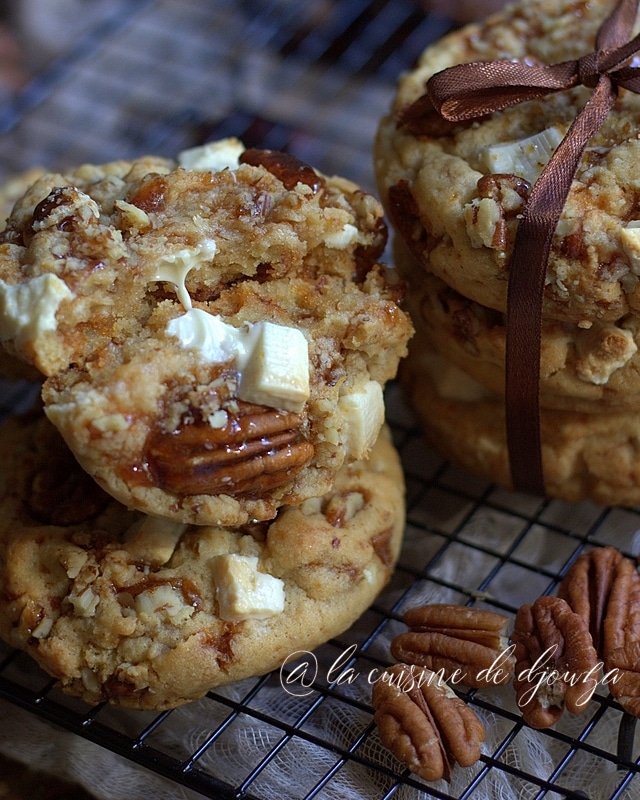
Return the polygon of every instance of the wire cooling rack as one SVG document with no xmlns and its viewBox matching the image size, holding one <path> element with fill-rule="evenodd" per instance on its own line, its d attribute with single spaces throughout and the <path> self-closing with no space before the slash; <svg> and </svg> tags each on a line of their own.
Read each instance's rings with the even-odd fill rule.
<svg viewBox="0 0 640 800">
<path fill-rule="evenodd" d="M 487 726 L 487 742 L 476 767 L 455 770 L 451 782 L 426 783 L 409 774 L 379 743 L 370 705 L 371 676 L 390 662 L 389 641 L 401 628 L 402 609 L 424 602 L 452 602 L 491 608 L 512 617 L 519 606 L 553 590 L 574 559 L 588 547 L 611 544 L 634 558 L 640 551 L 640 517 L 637 511 L 549 501 L 506 492 L 456 469 L 428 450 L 396 384 L 387 389 L 388 419 L 405 468 L 407 483 L 407 522 L 403 552 L 390 585 L 351 630 L 312 653 L 293 654 L 280 671 L 214 691 L 196 703 L 164 713 L 130 712 L 100 706 L 90 709 L 66 695 L 23 654 L 0 645 L 0 709 L 16 720 L 10 741 L 17 756 L 22 742 L 33 761 L 52 746 L 69 776 L 105 798 L 324 798 L 479 800 L 563 798 L 605 800 L 640 799 L 640 745 L 633 727 L 602 686 L 579 717 L 563 718 L 554 730 L 534 731 L 525 726 L 508 689 L 461 692 Z M 0 108 L 0 171 L 4 177 L 37 164 L 58 168 L 84 161 L 103 161 L 154 152 L 165 156 L 215 137 L 238 135 L 248 145 L 284 149 L 328 172 L 342 173 L 372 191 L 371 144 L 377 121 L 389 106 L 398 73 L 411 65 L 423 47 L 446 31 L 449 21 L 425 14 L 415 0 L 237 0 L 138 0 L 112 3 L 103 19 L 14 99 Z M 26 384 L 0 382 L 0 418 L 27 407 L 36 390 Z"/>
</svg>

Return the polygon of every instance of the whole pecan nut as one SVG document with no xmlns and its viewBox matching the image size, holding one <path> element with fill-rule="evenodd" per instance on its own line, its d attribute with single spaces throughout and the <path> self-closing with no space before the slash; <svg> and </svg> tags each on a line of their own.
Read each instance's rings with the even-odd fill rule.
<svg viewBox="0 0 640 800">
<path fill-rule="evenodd" d="M 611 694 L 627 712 L 640 718 L 640 577 L 634 563 L 625 557 L 621 562 L 611 589 L 603 629 L 603 640 L 602 647 L 605 675 Z"/>
<path fill-rule="evenodd" d="M 534 728 L 548 728 L 558 721 L 565 707 L 571 713 L 576 714 L 584 710 L 598 683 L 599 662 L 588 626 L 582 617 L 573 611 L 564 599 L 557 597 L 540 597 L 534 603 L 521 606 L 516 615 L 512 637 L 516 662 L 514 681 L 517 701 L 526 722 Z"/>
<path fill-rule="evenodd" d="M 382 743 L 404 764 L 413 772 L 428 781 L 443 779 L 450 780 L 452 768 L 456 764 L 464 767 L 471 766 L 479 760 L 485 735 L 484 726 L 473 710 L 430 670 L 412 665 L 396 664 L 385 671 L 373 686 L 372 699 L 375 720 Z"/>
<path fill-rule="evenodd" d="M 512 679 L 515 660 L 509 647 L 509 618 L 491 611 L 448 604 L 432 604 L 408 610 L 403 618 L 410 630 L 395 637 L 391 644 L 391 651 L 394 657 L 400 661 L 422 666 L 441 674 L 444 680 L 462 683 L 475 688 L 506 684 Z"/>
<path fill-rule="evenodd" d="M 569 569 L 559 586 L 557 594 L 568 603 L 572 610 L 583 618 L 589 627 L 596 650 L 600 654 L 603 635 L 603 628 L 612 589 L 620 573 L 624 574 L 628 573 L 631 562 L 613 547 L 599 547 L 581 555 Z"/>
<path fill-rule="evenodd" d="M 279 411 L 238 401 L 239 412 L 224 427 L 215 428 L 203 421 L 182 426 L 177 431 L 165 433 L 155 432 L 147 446 L 147 456 L 151 472 L 163 488 L 180 496 L 217 493 L 239 496 L 250 492 L 257 495 L 282 486 L 293 480 L 296 474 L 308 464 L 314 453 L 313 445 L 303 436 L 304 415 Z"/>
</svg>

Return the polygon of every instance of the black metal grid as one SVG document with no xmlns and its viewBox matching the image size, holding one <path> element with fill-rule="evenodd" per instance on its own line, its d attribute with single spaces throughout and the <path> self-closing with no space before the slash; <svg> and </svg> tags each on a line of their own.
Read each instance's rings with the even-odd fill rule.
<svg viewBox="0 0 640 800">
<path fill-rule="evenodd" d="M 479 605 L 513 615 L 518 606 L 550 591 L 583 549 L 611 543 L 632 557 L 640 551 L 640 514 L 636 511 L 567 504 L 508 493 L 457 470 L 427 449 L 397 384 L 387 390 L 388 417 L 407 477 L 407 522 L 403 554 L 390 585 L 351 630 L 309 655 L 299 655 L 277 673 L 213 691 L 193 705 L 160 714 L 87 707 L 65 695 L 23 654 L 0 645 L 0 699 L 57 735 L 70 735 L 118 756 L 120 765 L 143 767 L 149 782 L 159 781 L 156 796 L 231 798 L 420 798 L 497 800 L 504 797 L 615 800 L 640 798 L 639 745 L 617 705 L 602 686 L 581 716 L 564 720 L 553 730 L 535 733 L 525 726 L 508 690 L 461 692 L 487 724 L 488 736 L 482 758 L 474 768 L 455 770 L 452 783 L 427 784 L 406 772 L 379 744 L 369 703 L 370 674 L 390 662 L 388 647 L 404 607 L 434 600 Z M 237 135 L 248 144 L 287 150 L 329 172 L 339 172 L 374 190 L 370 150 L 377 119 L 388 107 L 397 74 L 412 63 L 422 48 L 446 30 L 448 22 L 424 15 L 414 0 L 311 0 L 303 4 L 291 1 L 140 0 L 113 4 L 113 13 L 0 112 L 0 168 L 6 176 L 36 163 L 54 167 L 86 160 L 100 161 L 152 152 L 168 155 L 216 136 Z M 35 391 L 27 384 L 0 383 L 0 418 L 28 404 Z M 109 797 L 109 775 L 96 792 Z"/>
</svg>

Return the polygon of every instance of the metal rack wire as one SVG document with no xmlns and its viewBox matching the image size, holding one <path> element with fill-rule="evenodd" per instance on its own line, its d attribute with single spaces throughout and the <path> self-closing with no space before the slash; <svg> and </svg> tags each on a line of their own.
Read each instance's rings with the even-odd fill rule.
<svg viewBox="0 0 640 800">
<path fill-rule="evenodd" d="M 427 784 L 408 773 L 378 742 L 369 700 L 369 677 L 390 661 L 388 643 L 399 627 L 403 607 L 430 600 L 480 605 L 513 615 L 519 605 L 551 591 L 569 566 L 586 547 L 613 544 L 631 557 L 640 551 L 640 514 L 635 510 L 603 509 L 511 494 L 460 472 L 425 448 L 421 435 L 397 385 L 387 390 L 388 419 L 406 471 L 408 508 L 404 550 L 392 582 L 353 629 L 310 654 L 299 654 L 276 673 L 211 692 L 197 704 L 165 713 L 125 712 L 102 706 L 90 709 L 58 692 L 54 683 L 23 654 L 0 645 L 0 698 L 46 725 L 98 746 L 163 781 L 171 796 L 263 800 L 274 797 L 319 798 L 438 798 L 442 800 L 492 800 L 499 797 L 613 800 L 640 798 L 640 747 L 619 708 L 602 687 L 582 715 L 541 733 L 528 730 L 508 692 L 468 691 L 462 695 L 486 721 L 489 735 L 480 763 L 471 769 L 455 771 L 452 783 Z M 0 113 L 0 169 L 5 176 L 39 163 L 54 168 L 83 161 L 102 161 L 152 152 L 167 155 L 214 137 L 236 135 L 251 145 L 287 150 L 328 172 L 342 173 L 374 191 L 370 151 L 377 120 L 388 107 L 398 72 L 411 65 L 424 46 L 447 30 L 448 21 L 425 15 L 414 0 L 220 1 L 142 0 L 113 4 L 113 12 Z M 0 418 L 27 404 L 35 391 L 28 384 L 0 384 Z"/>
</svg>

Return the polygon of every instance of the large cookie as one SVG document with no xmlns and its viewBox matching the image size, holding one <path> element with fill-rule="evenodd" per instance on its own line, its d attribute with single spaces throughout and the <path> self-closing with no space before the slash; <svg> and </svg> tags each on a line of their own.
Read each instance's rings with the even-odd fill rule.
<svg viewBox="0 0 640 800">
<path fill-rule="evenodd" d="M 367 462 L 355 462 L 341 469 L 329 494 L 294 507 L 281 507 L 274 521 L 234 529 L 212 526 L 194 527 L 128 510 L 101 490 L 79 467 L 47 418 L 36 413 L 4 423 L 0 440 L 0 586 L 0 634 L 11 645 L 22 648 L 59 681 L 61 688 L 91 704 L 106 700 L 114 704 L 145 709 L 168 708 L 198 698 L 210 688 L 278 668 L 295 650 L 309 650 L 345 630 L 371 603 L 388 580 L 398 555 L 404 520 L 404 486 L 399 460 L 385 427 Z"/>
<path fill-rule="evenodd" d="M 544 320 L 541 327 L 540 404 L 546 408 L 602 413 L 638 410 L 640 406 L 640 317 L 630 314 L 617 322 L 595 322 L 584 327 L 575 324 Z M 407 295 L 407 306 L 417 328 L 444 357 L 492 392 L 504 396 L 505 388 L 506 325 L 503 313 L 479 304 L 461 295 L 432 273 L 422 270 L 398 239 L 394 243 L 394 259 L 399 272 L 411 288 Z"/>
<path fill-rule="evenodd" d="M 47 378 L 42 389 L 46 412 L 85 469 L 120 502 L 145 512 L 199 524 L 237 525 L 272 518 L 281 505 L 299 503 L 328 491 L 341 465 L 365 457 L 384 422 L 382 385 L 394 375 L 413 328 L 398 304 L 399 292 L 379 258 L 387 238 L 380 204 L 349 181 L 316 173 L 312 168 L 278 152 L 245 150 L 237 140 L 225 140 L 180 154 L 179 163 L 157 158 L 82 167 L 72 173 L 43 175 L 15 207 L 0 243 L 0 337 L 8 351 L 36 366 Z"/>
<path fill-rule="evenodd" d="M 425 50 L 416 68 L 401 77 L 392 110 L 381 122 L 375 146 L 375 164 L 380 193 L 397 230 L 423 265 L 464 296 L 495 310 L 505 311 L 510 255 L 520 212 L 540 171 L 591 94 L 583 86 L 520 104 L 465 123 L 444 123 L 436 113 L 422 113 L 427 107 L 419 102 L 429 76 L 462 62 L 502 59 L 552 64 L 588 55 L 594 50 L 596 30 L 613 9 L 614 0 L 528 0 L 512 4 L 482 24 L 473 24 L 453 32 Z M 564 322 L 615 321 L 640 308 L 640 185 L 636 178 L 640 152 L 640 96 L 621 88 L 616 105 L 586 148 L 553 240 L 544 294 L 543 317 Z"/>
<path fill-rule="evenodd" d="M 506 439 L 504 398 L 490 391 L 436 351 L 418 329 L 401 370 L 401 380 L 428 440 L 437 451 L 454 463 L 473 473 L 508 489 L 512 488 Z M 601 505 L 634 506 L 640 504 L 640 414 L 636 411 L 598 413 L 542 408 L 541 413 L 542 458 L 546 492 L 549 496 L 571 502 L 588 500 Z"/>
</svg>

